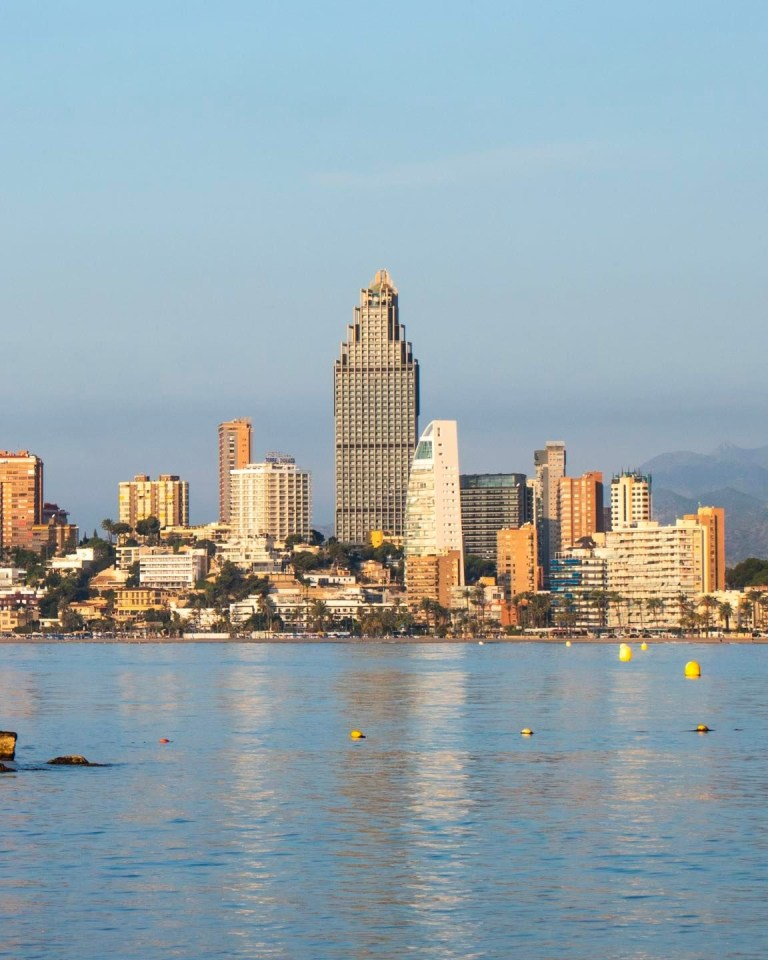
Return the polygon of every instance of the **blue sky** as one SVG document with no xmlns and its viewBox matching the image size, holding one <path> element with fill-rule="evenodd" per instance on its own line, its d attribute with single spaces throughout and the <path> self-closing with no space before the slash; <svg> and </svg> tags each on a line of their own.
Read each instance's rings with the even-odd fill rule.
<svg viewBox="0 0 768 960">
<path fill-rule="evenodd" d="M 216 425 L 225 418 L 252 416 L 255 455 L 286 450 L 315 475 L 315 523 L 332 519 L 332 366 L 361 288 L 386 266 L 400 290 L 401 316 L 422 367 L 422 419 L 457 418 L 463 471 L 531 470 L 532 450 L 551 438 L 567 441 L 570 472 L 628 467 L 673 448 L 707 451 L 725 440 L 749 447 L 767 444 L 765 354 L 768 5 L 755 2 L 569 2 L 391 3 L 143 2 L 6 2 L 0 4 L 0 218 L 0 313 L 3 329 L 0 447 L 33 449 L 46 463 L 46 497 L 60 502 L 85 529 L 116 513 L 117 482 L 140 472 L 175 472 L 190 480 L 193 521 L 212 519 L 216 511 Z"/>
</svg>

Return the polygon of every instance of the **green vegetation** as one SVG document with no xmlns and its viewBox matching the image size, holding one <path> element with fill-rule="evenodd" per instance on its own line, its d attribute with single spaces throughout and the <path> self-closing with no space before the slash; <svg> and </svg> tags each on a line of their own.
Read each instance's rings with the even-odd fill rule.
<svg viewBox="0 0 768 960">
<path fill-rule="evenodd" d="M 740 590 L 753 586 L 768 585 L 768 559 L 760 559 L 751 557 L 726 570 L 726 582 L 729 589 Z"/>
<path fill-rule="evenodd" d="M 468 585 L 476 584 L 481 577 L 496 577 L 496 564 L 491 560 L 487 560 L 472 554 L 468 554 L 465 559 L 465 580 Z"/>
</svg>

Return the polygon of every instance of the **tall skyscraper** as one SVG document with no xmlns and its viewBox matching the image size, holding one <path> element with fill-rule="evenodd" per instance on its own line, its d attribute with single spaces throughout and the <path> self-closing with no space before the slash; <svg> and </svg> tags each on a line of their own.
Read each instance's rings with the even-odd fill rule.
<svg viewBox="0 0 768 960">
<path fill-rule="evenodd" d="M 618 530 L 643 521 L 651 520 L 651 477 L 637 472 L 627 471 L 613 477 L 611 483 L 611 530 Z"/>
<path fill-rule="evenodd" d="M 409 472 L 418 437 L 419 393 L 419 368 L 405 335 L 405 327 L 399 322 L 398 293 L 386 270 L 379 270 L 370 287 L 361 290 L 360 299 L 334 371 L 335 463 L 335 532 L 341 542 L 365 543 L 371 530 L 381 530 L 399 537 L 403 534 Z"/>
<path fill-rule="evenodd" d="M 189 522 L 189 489 L 187 481 L 181 481 L 178 475 L 161 474 L 156 481 L 150 480 L 149 475 L 136 475 L 132 481 L 119 482 L 119 521 L 134 527 L 139 520 L 155 517 L 160 521 L 161 527 L 174 526 L 187 526 Z"/>
<path fill-rule="evenodd" d="M 548 583 L 550 562 L 560 549 L 560 518 L 559 501 L 560 479 L 566 475 L 566 449 L 563 441 L 547 441 L 544 450 L 538 450 L 534 452 L 535 479 L 534 483 L 535 495 L 535 513 L 540 561 L 543 571 L 545 588 Z"/>
<path fill-rule="evenodd" d="M 560 524 L 560 551 L 575 546 L 581 539 L 603 531 L 604 526 L 603 505 L 603 474 L 598 471 L 584 473 L 581 477 L 563 477 L 560 481 L 559 502 Z"/>
<path fill-rule="evenodd" d="M 221 423 L 218 428 L 219 444 L 219 518 L 221 523 L 228 523 L 230 519 L 230 475 L 232 470 L 241 469 L 251 462 L 252 432 L 251 420 L 247 418 L 237 418 L 233 420 Z"/>
<path fill-rule="evenodd" d="M 519 527 L 531 519 L 526 475 L 517 473 L 500 474 L 462 475 L 460 479 L 461 494 L 462 525 L 465 554 L 477 556 L 495 562 L 497 555 L 497 533 L 500 529 Z"/>
<path fill-rule="evenodd" d="M 278 454 L 269 454 L 262 463 L 254 463 L 233 471 L 231 475 L 231 525 L 236 537 L 271 536 L 281 541 L 292 534 L 297 534 L 305 540 L 309 539 L 311 524 L 311 483 L 309 473 L 298 468 L 293 457 Z"/>
<path fill-rule="evenodd" d="M 34 527 L 42 523 L 43 496 L 43 461 L 27 451 L 12 452 L 0 451 L 0 549 L 19 547 L 32 550 L 35 546 Z"/>
<path fill-rule="evenodd" d="M 458 445 L 456 421 L 432 421 L 423 432 L 414 456 L 407 492 L 404 547 L 407 589 L 411 591 L 414 571 L 422 566 L 418 561 L 423 558 L 436 558 L 453 554 L 457 555 L 456 586 L 464 583 L 463 564 L 463 549 Z"/>
</svg>

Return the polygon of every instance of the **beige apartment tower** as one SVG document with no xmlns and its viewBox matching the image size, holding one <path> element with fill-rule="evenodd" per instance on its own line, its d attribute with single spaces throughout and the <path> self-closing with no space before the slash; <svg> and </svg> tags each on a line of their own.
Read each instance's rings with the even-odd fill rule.
<svg viewBox="0 0 768 960">
<path fill-rule="evenodd" d="M 221 423 L 218 428 L 219 448 L 219 518 L 221 523 L 230 523 L 230 475 L 233 470 L 241 469 L 251 462 L 252 435 L 252 426 L 250 418 L 237 418 L 233 420 Z"/>
<path fill-rule="evenodd" d="M 157 480 L 150 480 L 149 475 L 136 475 L 133 480 L 119 483 L 119 521 L 128 524 L 134 529 L 136 522 L 154 516 L 160 521 L 161 527 L 176 526 L 188 526 L 189 521 L 188 504 L 188 482 L 180 480 L 179 476 L 167 474 L 160 474 Z"/>
<path fill-rule="evenodd" d="M 0 549 L 19 547 L 34 550 L 35 542 L 34 527 L 42 523 L 43 498 L 43 461 L 26 450 L 15 453 L 0 450 Z"/>
<path fill-rule="evenodd" d="M 626 471 L 613 477 L 611 483 L 611 530 L 619 530 L 651 519 L 651 480 L 650 476 L 634 472 Z"/>
<path fill-rule="evenodd" d="M 361 290 L 360 300 L 334 368 L 335 478 L 335 533 L 341 542 L 366 543 L 371 531 L 380 530 L 395 536 L 403 536 L 409 470 L 418 439 L 419 392 L 419 368 L 399 318 L 398 293 L 386 270 L 380 270 L 369 287 Z"/>
</svg>

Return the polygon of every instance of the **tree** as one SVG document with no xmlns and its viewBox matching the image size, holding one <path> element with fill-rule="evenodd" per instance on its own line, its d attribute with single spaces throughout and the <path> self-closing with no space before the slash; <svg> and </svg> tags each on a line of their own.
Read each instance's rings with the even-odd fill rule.
<svg viewBox="0 0 768 960">
<path fill-rule="evenodd" d="M 730 620 L 733 614 L 733 607 L 729 602 L 725 601 L 718 605 L 718 610 L 721 621 L 724 623 L 726 633 L 730 632 Z"/>
<path fill-rule="evenodd" d="M 646 600 L 646 607 L 653 623 L 663 616 L 664 606 L 664 600 L 659 597 L 651 597 Z"/>
<path fill-rule="evenodd" d="M 311 603 L 308 613 L 308 619 L 311 629 L 316 632 L 321 633 L 324 631 L 329 615 L 329 609 L 326 603 L 318 599 Z"/>
<path fill-rule="evenodd" d="M 106 517 L 101 523 L 101 528 L 107 533 L 108 541 L 112 543 L 114 532 L 114 521 Z"/>
<path fill-rule="evenodd" d="M 748 587 L 768 584 L 768 559 L 762 559 L 750 557 L 730 568 L 726 568 L 726 582 L 729 589 L 742 590 Z"/>
<path fill-rule="evenodd" d="M 718 607 L 718 602 L 714 596 L 706 595 L 701 599 L 701 604 L 704 608 L 704 624 L 707 634 L 709 633 L 711 625 L 712 613 L 714 609 Z"/>
<path fill-rule="evenodd" d="M 465 580 L 468 586 L 474 584 L 482 577 L 494 577 L 496 572 L 496 567 L 494 562 L 469 553 L 465 559 Z"/>
<path fill-rule="evenodd" d="M 149 516 L 137 522 L 135 528 L 136 533 L 141 536 L 146 538 L 151 543 L 157 543 L 159 533 L 161 529 L 161 524 L 158 518 L 154 516 Z"/>
</svg>

